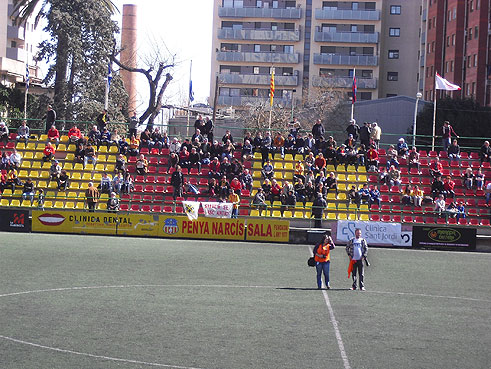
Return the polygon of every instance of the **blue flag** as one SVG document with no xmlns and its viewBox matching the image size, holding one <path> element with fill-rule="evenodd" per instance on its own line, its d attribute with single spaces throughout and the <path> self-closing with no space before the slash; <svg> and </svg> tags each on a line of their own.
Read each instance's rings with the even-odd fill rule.
<svg viewBox="0 0 491 369">
<path fill-rule="evenodd" d="M 26 86 L 26 90 L 30 89 L 29 88 L 30 79 L 29 68 L 28 64 L 26 64 L 26 75 L 25 80 Z"/>
<path fill-rule="evenodd" d="M 192 84 L 192 80 L 190 80 L 189 89 L 189 101 L 192 102 L 194 101 L 194 94 Z"/>
<path fill-rule="evenodd" d="M 107 77 L 108 91 L 110 88 L 111 83 L 112 79 L 112 74 L 111 65 L 109 62 L 108 67 L 108 73 Z"/>
</svg>

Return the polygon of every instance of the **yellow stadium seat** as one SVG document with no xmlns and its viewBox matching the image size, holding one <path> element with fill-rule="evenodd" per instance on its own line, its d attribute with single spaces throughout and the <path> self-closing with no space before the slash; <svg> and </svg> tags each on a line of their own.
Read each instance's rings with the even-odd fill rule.
<svg viewBox="0 0 491 369">
<path fill-rule="evenodd" d="M 27 200 L 23 200 L 21 204 L 22 207 L 31 207 L 32 205 L 31 206 L 31 201 L 26 199 Z"/>
<path fill-rule="evenodd" d="M 55 199 L 56 195 L 55 191 L 51 190 L 49 191 L 47 191 L 45 196 L 47 200 L 48 199 Z"/>
<path fill-rule="evenodd" d="M 37 187 L 40 188 L 46 188 L 47 186 L 47 182 L 45 181 L 38 181 L 37 183 Z"/>
<path fill-rule="evenodd" d="M 99 152 L 101 153 L 105 153 L 109 152 L 107 150 L 107 146 L 100 146 L 99 148 Z"/>
<path fill-rule="evenodd" d="M 72 180 L 81 180 L 81 174 L 80 172 L 76 172 L 72 174 L 71 177 Z"/>
<path fill-rule="evenodd" d="M 20 178 L 27 178 L 28 176 L 28 171 L 26 170 L 20 170 L 18 176 Z"/>
<path fill-rule="evenodd" d="M 348 165 L 347 170 L 347 172 L 354 173 L 356 172 L 356 167 L 353 165 Z"/>
<path fill-rule="evenodd" d="M 37 161 L 33 162 L 32 163 L 32 167 L 30 168 L 39 169 L 41 168 L 41 162 Z"/>
<path fill-rule="evenodd" d="M 65 158 L 66 161 L 68 161 L 72 162 L 74 159 L 74 154 L 72 153 L 68 153 Z"/>
<path fill-rule="evenodd" d="M 337 210 L 337 208 L 336 203 L 332 202 L 328 202 L 327 205 L 327 209 L 330 210 L 335 210 L 333 211 Z"/>
<path fill-rule="evenodd" d="M 0 206 L 8 206 L 6 207 L 10 206 L 10 202 L 9 199 L 5 198 L 2 198 L 0 201 Z"/>
<path fill-rule="evenodd" d="M 347 181 L 350 182 L 357 182 L 356 175 L 350 174 L 347 177 Z"/>
<path fill-rule="evenodd" d="M 260 159 L 262 158 L 261 153 L 257 152 L 254 152 L 254 159 Z"/>
<path fill-rule="evenodd" d="M 305 204 L 305 208 L 307 209 L 311 209 L 313 205 L 313 202 L 306 202 Z"/>
<path fill-rule="evenodd" d="M 83 172 L 82 179 L 88 181 L 92 180 L 92 176 L 91 173 L 89 173 L 85 172 L 84 174 Z"/>
<path fill-rule="evenodd" d="M 275 208 L 280 208 L 282 204 L 281 203 L 280 201 L 274 201 L 272 206 Z"/>
<path fill-rule="evenodd" d="M 364 166 L 359 166 L 358 168 L 358 172 L 361 173 L 366 173 L 366 167 Z"/>
<path fill-rule="evenodd" d="M 82 182 L 80 185 L 80 190 L 86 190 L 88 187 L 88 182 Z"/>
<path fill-rule="evenodd" d="M 80 163 L 75 163 L 74 168 L 74 170 L 79 171 L 83 171 L 83 169 L 84 169 L 82 164 Z"/>
<path fill-rule="evenodd" d="M 71 191 L 67 193 L 66 198 L 70 200 L 74 200 L 78 198 L 78 196 L 76 192 Z"/>
<path fill-rule="evenodd" d="M 274 178 L 278 180 L 282 180 L 283 179 L 282 172 L 276 171 L 278 172 L 274 172 Z"/>
<path fill-rule="evenodd" d="M 339 193 L 338 196 L 338 200 L 346 200 L 347 198 L 346 199 L 346 194 L 344 193 Z"/>
<path fill-rule="evenodd" d="M 97 162 L 105 162 L 106 160 L 106 155 L 102 155 L 100 154 L 98 155 L 97 156 Z"/>
<path fill-rule="evenodd" d="M 49 171 L 47 170 L 41 170 L 39 173 L 39 178 L 41 178 L 48 179 L 49 177 Z"/>
<path fill-rule="evenodd" d="M 347 220 L 347 214 L 345 213 L 338 213 L 337 219 L 340 220 Z"/>
<path fill-rule="evenodd" d="M 261 162 L 257 161 L 254 161 L 253 164 L 252 168 L 257 169 L 262 169 Z"/>
<path fill-rule="evenodd" d="M 98 209 L 101 210 L 107 210 L 107 203 L 105 202 L 100 202 L 99 205 Z"/>
<path fill-rule="evenodd" d="M 36 152 L 35 156 L 33 157 L 38 160 L 42 160 L 42 159 L 44 156 L 43 152 Z"/>
<path fill-rule="evenodd" d="M 262 176 L 260 171 L 256 170 L 257 171 L 253 171 L 252 174 L 253 178 L 261 178 L 261 176 Z"/>
<path fill-rule="evenodd" d="M 348 219 L 351 220 L 357 220 L 357 217 L 355 213 L 351 213 L 349 214 L 348 215 Z"/>
<path fill-rule="evenodd" d="M 329 164 L 329 165 L 326 166 L 326 170 L 328 173 L 331 172 L 335 172 L 335 168 L 334 166 Z"/>
<path fill-rule="evenodd" d="M 283 163 L 281 162 L 275 162 L 274 165 L 274 169 L 277 170 L 282 170 L 283 168 Z"/>
<path fill-rule="evenodd" d="M 283 216 L 284 217 L 288 218 L 292 218 L 293 214 L 292 216 L 292 211 L 284 211 Z"/>
<path fill-rule="evenodd" d="M 42 164 L 42 168 L 45 169 L 49 169 L 51 165 L 51 163 L 49 162 L 45 162 Z"/>
<path fill-rule="evenodd" d="M 104 170 L 104 164 L 96 164 L 95 170 L 101 172 L 105 171 Z"/>
<path fill-rule="evenodd" d="M 92 180 L 95 181 L 99 182 L 102 178 L 102 174 L 100 173 L 94 173 Z"/>
<path fill-rule="evenodd" d="M 116 146 L 111 146 L 109 150 L 110 153 L 118 153 L 118 147 Z"/>
<path fill-rule="evenodd" d="M 74 152 L 76 149 L 76 145 L 74 144 L 69 144 L 68 147 L 67 151 L 69 151 Z"/>
<path fill-rule="evenodd" d="M 12 196 L 15 197 L 21 197 L 23 192 L 22 191 L 21 189 L 15 189 L 15 190 Z"/>
<path fill-rule="evenodd" d="M 71 181 L 70 184 L 70 189 L 74 190 L 79 189 L 79 183 L 74 181 Z"/>
<path fill-rule="evenodd" d="M 70 162 L 65 162 L 63 166 L 63 169 L 66 170 L 73 170 L 73 164 Z"/>
<path fill-rule="evenodd" d="M 334 192 L 329 192 L 327 195 L 327 199 L 330 200 L 335 200 L 336 198 L 336 193 Z"/>
<path fill-rule="evenodd" d="M 48 137 L 47 134 L 41 134 L 39 137 L 39 141 L 47 141 Z"/>
<path fill-rule="evenodd" d="M 336 214 L 334 213 L 328 213 L 326 217 L 327 220 L 336 220 Z"/>
<path fill-rule="evenodd" d="M 64 205 L 63 201 L 55 201 L 54 208 L 62 208 L 60 209 L 64 208 Z"/>
<path fill-rule="evenodd" d="M 250 216 L 259 217 L 260 215 L 259 216 L 259 211 L 255 209 L 253 209 L 252 211 L 251 209 Z"/>
<path fill-rule="evenodd" d="M 304 218 L 304 214 L 303 211 L 295 211 L 294 216 L 296 218 Z"/>
<path fill-rule="evenodd" d="M 272 154 L 273 158 L 273 160 L 277 160 L 279 161 L 284 159 L 282 158 L 280 153 L 274 153 L 276 154 Z"/>
<path fill-rule="evenodd" d="M 356 204 L 352 203 L 350 205 L 349 203 L 348 209 L 351 211 L 357 211 L 358 208 Z"/>
<path fill-rule="evenodd" d="M 31 142 L 26 145 L 26 150 L 28 150 L 35 151 L 36 149 L 36 143 L 33 143 Z"/>
<path fill-rule="evenodd" d="M 113 164 L 107 164 L 105 168 L 105 171 L 108 172 L 113 172 L 115 169 L 115 165 Z"/>
<path fill-rule="evenodd" d="M 65 152 L 67 149 L 65 144 L 62 143 L 58 145 L 57 150 L 59 152 Z"/>
<path fill-rule="evenodd" d="M 368 212 L 369 210 L 368 204 L 361 204 L 360 208 L 359 210 L 363 212 Z"/>
<path fill-rule="evenodd" d="M 64 206 L 64 208 L 69 209 L 74 209 L 75 205 L 75 202 L 71 201 L 67 201 Z"/>
<path fill-rule="evenodd" d="M 107 158 L 107 162 L 114 163 L 116 162 L 116 155 L 108 155 Z"/>
<path fill-rule="evenodd" d="M 348 190 L 346 188 L 346 184 L 344 183 L 338 183 L 338 191 L 344 191 Z"/>
<path fill-rule="evenodd" d="M 347 211 L 347 207 L 346 203 L 339 203 L 338 206 L 338 210 L 341 211 Z"/>
<path fill-rule="evenodd" d="M 39 176 L 39 172 L 36 170 L 31 170 L 29 174 L 30 177 L 34 179 L 37 179 Z"/>
<path fill-rule="evenodd" d="M 49 184 L 48 188 L 49 187 L 51 189 L 57 188 L 57 182 L 53 181 L 50 181 Z"/>
<path fill-rule="evenodd" d="M 346 175 L 343 173 L 339 174 L 338 173 L 336 177 L 338 181 L 344 181 L 342 182 L 346 181 Z"/>
<path fill-rule="evenodd" d="M 295 159 L 293 160 L 298 161 L 303 161 L 304 159 L 302 154 L 296 154 L 295 157 Z"/>
<path fill-rule="evenodd" d="M 293 165 L 294 164 L 290 162 L 286 162 L 284 165 L 284 169 L 287 170 L 294 170 Z"/>
<path fill-rule="evenodd" d="M 11 197 L 12 195 L 12 190 L 9 188 L 6 189 L 5 188 L 2 194 L 2 197 Z"/>
<path fill-rule="evenodd" d="M 78 201 L 77 203 L 76 201 L 75 208 L 76 209 L 84 209 L 84 202 L 82 201 Z"/>
<path fill-rule="evenodd" d="M 47 208 L 52 208 L 53 206 L 53 205 L 52 201 L 45 201 L 44 203 L 44 207 Z"/>
<path fill-rule="evenodd" d="M 20 202 L 21 201 L 17 199 L 13 199 L 10 204 L 10 206 L 16 207 L 20 207 L 21 206 Z"/>
<path fill-rule="evenodd" d="M 70 138 L 66 135 L 62 135 L 60 138 L 60 142 L 67 143 L 69 139 Z"/>
<path fill-rule="evenodd" d="M 360 214 L 359 220 L 364 221 L 369 221 L 369 215 L 367 214 Z"/>
<path fill-rule="evenodd" d="M 21 151 L 25 150 L 25 143 L 23 142 L 17 142 L 16 147 L 17 150 L 23 150 Z"/>
<path fill-rule="evenodd" d="M 285 172 L 284 175 L 284 179 L 289 180 L 291 180 L 289 181 L 293 180 L 293 172 L 289 171 L 291 172 Z"/>
<path fill-rule="evenodd" d="M 25 152 L 23 156 L 23 159 L 33 159 L 34 157 L 34 156 L 33 152 L 27 151 L 29 152 Z"/>
<path fill-rule="evenodd" d="M 293 161 L 293 155 L 291 154 L 285 154 L 285 156 L 284 160 L 287 161 L 291 161 L 289 162 Z"/>
<path fill-rule="evenodd" d="M 362 174 L 360 175 L 358 175 L 358 181 L 361 182 L 366 183 L 367 181 L 367 176 Z"/>
<path fill-rule="evenodd" d="M 29 161 L 24 160 L 24 162 L 23 160 L 20 167 L 24 169 L 27 169 L 31 167 L 31 162 Z"/>
<path fill-rule="evenodd" d="M 254 180 L 253 183 L 253 188 L 257 188 L 261 187 L 261 182 L 257 180 Z"/>
</svg>

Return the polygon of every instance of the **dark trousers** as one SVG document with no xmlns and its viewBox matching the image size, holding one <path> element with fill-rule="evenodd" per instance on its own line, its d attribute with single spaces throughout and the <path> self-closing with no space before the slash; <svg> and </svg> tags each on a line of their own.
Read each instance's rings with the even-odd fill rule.
<svg viewBox="0 0 491 369">
<path fill-rule="evenodd" d="M 359 259 L 361 260 L 357 260 L 353 266 L 352 276 L 353 282 L 352 288 L 356 288 L 357 286 L 357 279 L 359 279 L 359 286 L 360 288 L 364 287 L 364 268 L 363 259 Z"/>
</svg>

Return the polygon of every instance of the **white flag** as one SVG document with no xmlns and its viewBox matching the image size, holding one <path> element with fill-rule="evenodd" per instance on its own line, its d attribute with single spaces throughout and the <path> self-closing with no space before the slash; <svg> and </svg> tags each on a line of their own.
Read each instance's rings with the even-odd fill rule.
<svg viewBox="0 0 491 369">
<path fill-rule="evenodd" d="M 450 82 L 443 78 L 437 73 L 436 72 L 435 83 L 435 88 L 439 90 L 445 90 L 450 91 L 461 90 L 461 87 Z"/>
<path fill-rule="evenodd" d="M 200 204 L 200 202 L 192 201 L 184 201 L 182 202 L 185 214 L 187 215 L 190 220 L 194 220 L 198 219 L 198 212 Z"/>
<path fill-rule="evenodd" d="M 206 202 L 202 202 L 205 217 L 222 218 L 231 218 L 233 206 L 233 203 Z"/>
</svg>

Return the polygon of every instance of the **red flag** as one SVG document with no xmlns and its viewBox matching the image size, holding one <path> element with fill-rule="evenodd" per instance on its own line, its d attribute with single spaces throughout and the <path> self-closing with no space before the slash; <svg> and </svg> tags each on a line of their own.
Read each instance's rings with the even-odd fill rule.
<svg viewBox="0 0 491 369">
<path fill-rule="evenodd" d="M 356 260 L 353 260 L 351 258 L 349 263 L 348 270 L 348 277 L 349 279 L 353 270 L 354 265 L 356 262 Z"/>
</svg>

